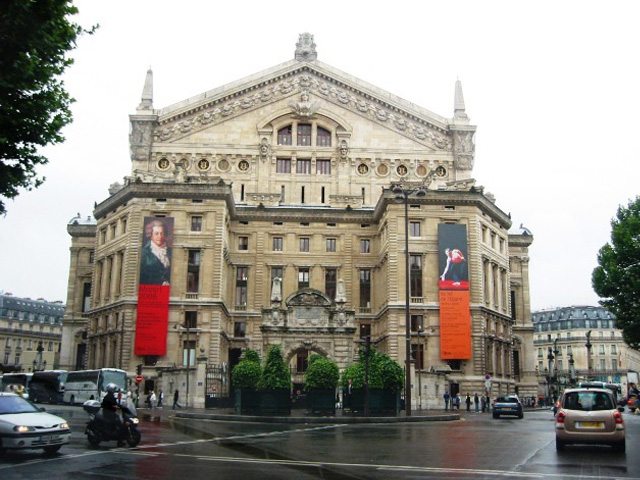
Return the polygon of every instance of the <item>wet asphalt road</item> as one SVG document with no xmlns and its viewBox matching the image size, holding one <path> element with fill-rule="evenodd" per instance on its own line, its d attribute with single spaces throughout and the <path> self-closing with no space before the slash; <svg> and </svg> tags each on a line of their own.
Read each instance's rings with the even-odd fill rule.
<svg viewBox="0 0 640 480">
<path fill-rule="evenodd" d="M 552 414 L 548 411 L 525 412 L 525 419 L 492 419 L 490 415 L 463 412 L 461 421 L 445 422 L 344 425 L 276 424 L 176 419 L 170 410 L 151 415 L 142 409 L 142 442 L 138 448 L 116 448 L 115 442 L 108 442 L 97 448 L 90 447 L 82 432 L 87 417 L 80 407 L 53 406 L 46 409 L 67 418 L 73 429 L 72 441 L 54 457 L 45 457 L 39 451 L 8 453 L 0 460 L 0 479 L 176 479 L 183 480 L 240 478 L 279 479 L 475 479 L 535 478 L 544 479 L 599 479 L 640 478 L 640 456 L 636 447 L 640 439 L 640 417 L 624 413 L 627 430 L 627 454 L 616 454 L 607 447 L 569 446 L 566 452 L 557 453 L 555 449 Z"/>
</svg>

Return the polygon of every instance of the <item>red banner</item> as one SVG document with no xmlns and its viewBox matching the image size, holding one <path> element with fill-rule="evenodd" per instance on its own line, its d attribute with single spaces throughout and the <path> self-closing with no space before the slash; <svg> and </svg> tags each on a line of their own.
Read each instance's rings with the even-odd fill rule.
<svg viewBox="0 0 640 480">
<path fill-rule="evenodd" d="M 440 323 L 441 359 L 471 359 L 472 350 L 471 337 L 470 300 L 469 291 L 440 290 Z"/>
<path fill-rule="evenodd" d="M 137 315 L 134 353 L 139 356 L 150 355 L 166 355 L 166 349 L 171 273 L 173 221 L 173 217 L 145 217 L 143 229 L 143 244 L 141 252 Z"/>
</svg>

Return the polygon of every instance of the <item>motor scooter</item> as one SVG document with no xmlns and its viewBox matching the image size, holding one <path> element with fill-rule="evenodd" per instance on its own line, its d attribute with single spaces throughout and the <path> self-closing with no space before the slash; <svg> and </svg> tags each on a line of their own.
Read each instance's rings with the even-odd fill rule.
<svg viewBox="0 0 640 480">
<path fill-rule="evenodd" d="M 118 407 L 122 415 L 122 421 L 118 428 L 114 428 L 113 423 L 105 418 L 99 401 L 93 400 L 89 400 L 83 404 L 83 409 L 89 414 L 90 419 L 86 426 L 85 433 L 90 444 L 97 447 L 102 441 L 117 441 L 119 446 L 123 446 L 125 442 L 129 447 L 133 447 L 137 446 L 141 439 L 141 434 L 138 428 L 139 421 L 135 407 L 132 401 L 127 397 L 123 397 Z"/>
</svg>

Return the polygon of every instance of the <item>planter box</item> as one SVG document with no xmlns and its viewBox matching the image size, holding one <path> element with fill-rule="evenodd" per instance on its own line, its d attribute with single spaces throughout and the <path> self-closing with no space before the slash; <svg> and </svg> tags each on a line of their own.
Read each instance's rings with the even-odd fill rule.
<svg viewBox="0 0 640 480">
<path fill-rule="evenodd" d="M 335 415 L 336 394 L 335 389 L 312 389 L 307 392 L 307 397 L 308 411 L 311 413 L 330 415 Z"/>
<path fill-rule="evenodd" d="M 260 413 L 264 415 L 291 415 L 291 395 L 289 389 L 281 389 L 279 390 L 264 390 L 260 392 Z"/>
<path fill-rule="evenodd" d="M 400 392 L 396 391 L 383 390 L 379 389 L 369 389 L 369 410 L 371 414 L 379 414 L 384 413 L 398 415 L 400 408 Z M 360 414 L 364 414 L 364 399 L 365 393 L 364 389 L 354 389 L 351 398 L 351 411 L 356 412 Z"/>
<path fill-rule="evenodd" d="M 248 389 L 237 389 L 235 396 L 235 409 L 237 414 L 257 414 L 260 410 L 260 392 Z"/>
</svg>

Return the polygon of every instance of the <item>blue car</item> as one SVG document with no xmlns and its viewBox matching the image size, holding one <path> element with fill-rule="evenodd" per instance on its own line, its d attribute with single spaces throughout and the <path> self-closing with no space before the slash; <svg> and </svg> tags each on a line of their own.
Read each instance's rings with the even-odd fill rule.
<svg viewBox="0 0 640 480">
<path fill-rule="evenodd" d="M 520 419 L 524 418 L 523 417 L 523 407 L 517 395 L 505 395 L 497 398 L 493 405 L 493 418 L 498 418 L 503 415 L 508 415 L 515 416 Z"/>
</svg>

